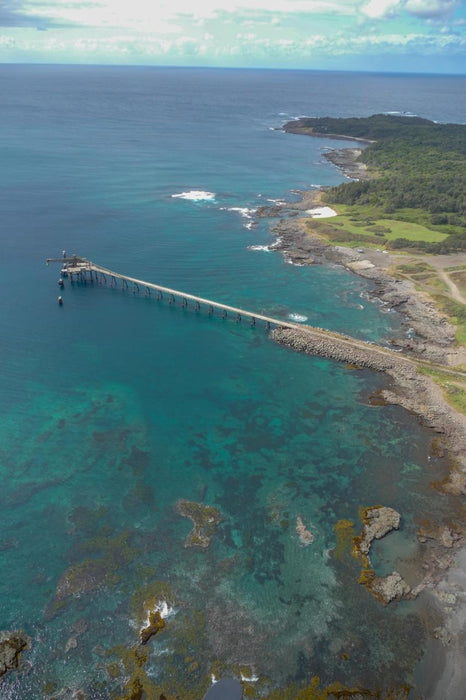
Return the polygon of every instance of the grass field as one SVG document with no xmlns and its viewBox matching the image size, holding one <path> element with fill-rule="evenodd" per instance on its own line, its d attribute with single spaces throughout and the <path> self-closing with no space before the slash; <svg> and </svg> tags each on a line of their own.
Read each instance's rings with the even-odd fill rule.
<svg viewBox="0 0 466 700">
<path fill-rule="evenodd" d="M 338 215 L 327 220 L 326 224 L 336 229 L 331 238 L 337 242 L 337 231 L 342 230 L 342 237 L 341 242 L 349 243 L 348 234 L 354 237 L 356 244 L 366 240 L 367 244 L 382 246 L 387 242 L 400 238 L 405 238 L 412 241 L 441 242 L 447 237 L 446 233 L 432 230 L 421 223 L 396 219 L 381 217 L 381 212 L 374 207 L 368 205 L 360 206 L 338 205 L 336 209 Z"/>
<path fill-rule="evenodd" d="M 332 244 L 357 248 L 361 246 L 379 249 L 390 248 L 390 241 L 401 238 L 415 242 L 422 241 L 433 243 L 442 241 L 449 235 L 438 230 L 434 231 L 418 221 L 405 221 L 386 218 L 380 218 L 381 210 L 369 205 L 360 206 L 336 205 L 337 216 L 326 219 L 306 219 L 305 224 L 312 233 L 320 235 Z M 414 254 L 413 248 L 406 249 L 398 248 L 395 253 L 409 253 L 411 261 L 394 266 L 391 271 L 392 275 L 410 279 L 418 289 L 429 293 L 436 305 L 457 328 L 456 341 L 460 345 L 466 343 L 466 305 L 452 299 L 449 287 L 439 274 L 438 270 L 420 257 L 418 261 L 411 260 Z M 462 294 L 466 295 L 466 266 L 462 265 L 445 270 Z M 415 218 L 415 210 L 405 210 L 405 214 Z"/>
</svg>

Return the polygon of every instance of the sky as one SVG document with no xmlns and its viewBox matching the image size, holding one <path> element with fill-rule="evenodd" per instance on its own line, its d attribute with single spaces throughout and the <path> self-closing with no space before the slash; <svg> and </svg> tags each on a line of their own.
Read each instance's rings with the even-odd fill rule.
<svg viewBox="0 0 466 700">
<path fill-rule="evenodd" d="M 395 72 L 466 73 L 466 0 L 30 0 L 0 0 L 0 63 L 55 63 L 288 68 L 330 70 L 362 70 Z"/>
</svg>

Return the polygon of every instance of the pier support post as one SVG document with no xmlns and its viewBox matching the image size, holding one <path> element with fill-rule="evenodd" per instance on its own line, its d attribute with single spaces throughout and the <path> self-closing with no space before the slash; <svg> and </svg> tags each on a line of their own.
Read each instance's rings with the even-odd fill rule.
<svg viewBox="0 0 466 700">
<path fill-rule="evenodd" d="M 236 315 L 236 323 L 241 322 L 241 316 L 238 312 Z"/>
<path fill-rule="evenodd" d="M 163 294 L 159 289 L 157 292 L 157 299 L 163 299 Z"/>
<path fill-rule="evenodd" d="M 197 300 L 195 303 L 195 307 L 194 307 L 196 312 L 198 312 L 200 309 L 200 304 Z"/>
<path fill-rule="evenodd" d="M 227 317 L 227 312 L 224 308 L 222 314 L 222 319 L 226 319 Z"/>
<path fill-rule="evenodd" d="M 187 307 L 188 303 L 185 297 L 183 297 L 182 300 L 182 306 L 183 308 Z"/>
<path fill-rule="evenodd" d="M 255 317 L 252 317 L 251 320 L 250 324 L 253 328 L 255 326 L 256 322 Z"/>
<path fill-rule="evenodd" d="M 176 303 L 176 302 L 175 298 L 173 294 L 170 294 L 169 297 L 169 304 Z"/>
<path fill-rule="evenodd" d="M 214 309 L 213 311 L 213 306 L 211 305 L 209 305 L 208 314 L 209 316 L 213 315 Z"/>
</svg>

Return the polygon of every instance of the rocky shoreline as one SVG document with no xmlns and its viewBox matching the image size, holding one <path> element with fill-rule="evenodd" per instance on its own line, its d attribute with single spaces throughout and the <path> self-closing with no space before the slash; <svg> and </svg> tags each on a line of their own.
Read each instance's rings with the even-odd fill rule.
<svg viewBox="0 0 466 700">
<path fill-rule="evenodd" d="M 272 332 L 274 340 L 300 352 L 320 355 L 385 372 L 391 379 L 390 386 L 382 390 L 381 397 L 385 403 L 398 405 L 417 415 L 424 426 L 428 427 L 440 440 L 449 458 L 449 473 L 438 487 L 440 491 L 457 496 L 466 495 L 466 416 L 457 412 L 446 401 L 440 388 L 430 377 L 417 372 L 414 365 L 405 361 L 409 358 L 429 360 L 447 368 L 466 364 L 466 350 L 455 345 L 455 329 L 438 311 L 427 295 L 417 291 L 411 282 L 398 280 L 389 274 L 388 269 L 395 261 L 388 252 L 369 249 L 354 249 L 341 246 L 333 246 L 307 230 L 301 213 L 321 204 L 323 191 L 301 192 L 301 201 L 277 207 L 269 215 L 280 218 L 270 229 L 276 240 L 271 248 L 280 252 L 291 262 L 299 265 L 330 264 L 340 265 L 372 282 L 374 286 L 371 295 L 401 314 L 403 336 L 389 341 L 400 353 L 399 361 L 377 365 L 367 362 L 355 352 L 352 357 L 341 357 L 341 347 L 333 351 L 326 342 L 325 350 L 303 330 L 277 329 Z M 442 525 L 433 537 L 434 545 L 424 565 L 426 573 L 416 592 L 430 591 L 432 605 L 440 608 L 443 622 L 432 633 L 444 649 L 444 660 L 426 689 L 427 697 L 437 700 L 461 698 L 466 677 L 462 661 L 466 652 L 466 634 L 457 619 L 466 620 L 465 575 L 463 565 L 466 560 L 466 523 L 455 524 L 455 536 L 445 541 Z M 359 155 L 360 149 L 342 149 L 328 152 L 324 155 L 348 176 L 362 178 L 353 165 Z M 439 652 L 438 646 L 431 653 L 433 662 Z"/>
<path fill-rule="evenodd" d="M 341 246 L 332 246 L 322 239 L 307 232 L 301 218 L 281 219 L 271 230 L 277 239 L 272 249 L 282 252 L 288 260 L 301 265 L 330 263 L 343 266 L 352 272 L 372 281 L 374 285 L 372 296 L 380 300 L 387 308 L 396 310 L 402 317 L 402 337 L 389 339 L 391 346 L 400 351 L 400 361 L 391 367 L 376 366 L 372 365 L 373 369 L 387 372 L 394 380 L 393 390 L 383 392 L 390 403 L 397 403 L 420 416 L 424 423 L 448 438 L 448 448 L 461 468 L 464 482 L 460 493 L 466 494 L 466 455 L 463 448 L 466 443 L 466 417 L 456 412 L 445 400 L 438 386 L 427 377 L 416 372 L 407 372 L 403 358 L 424 359 L 446 366 L 454 366 L 465 362 L 466 356 L 464 349 L 454 345 L 455 328 L 438 312 L 433 303 L 425 294 L 417 292 L 411 282 L 398 280 L 389 275 L 386 269 L 390 263 L 390 256 L 379 251 L 366 250 L 362 252 Z M 281 329 L 274 332 L 275 339 L 303 351 L 317 354 L 309 345 L 306 350 L 302 345 L 302 339 L 292 341 L 290 334 Z M 350 358 L 341 358 L 333 354 L 333 358 L 350 362 Z M 354 364 L 362 364 L 354 356 Z M 410 338 L 405 334 L 410 330 Z"/>
</svg>

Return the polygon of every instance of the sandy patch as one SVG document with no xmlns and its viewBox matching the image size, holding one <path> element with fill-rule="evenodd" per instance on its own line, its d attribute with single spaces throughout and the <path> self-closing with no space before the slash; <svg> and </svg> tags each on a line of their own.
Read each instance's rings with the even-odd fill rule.
<svg viewBox="0 0 466 700">
<path fill-rule="evenodd" d="M 331 208 L 327 206 L 320 207 L 315 207 L 306 211 L 312 218 L 329 218 L 335 216 L 337 216 L 337 212 Z"/>
</svg>

